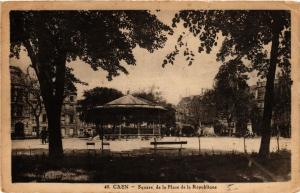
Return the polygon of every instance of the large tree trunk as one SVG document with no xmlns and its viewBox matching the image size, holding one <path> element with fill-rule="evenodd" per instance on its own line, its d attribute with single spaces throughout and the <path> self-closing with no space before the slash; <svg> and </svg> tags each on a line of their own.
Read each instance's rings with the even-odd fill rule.
<svg viewBox="0 0 300 193">
<path fill-rule="evenodd" d="M 61 116 L 61 105 L 60 108 L 57 104 L 53 104 L 49 107 L 51 108 L 46 108 L 48 120 L 48 124 L 49 140 L 49 157 L 52 158 L 61 158 L 63 155 L 63 149 L 61 135 L 61 124 L 60 120 Z"/>
<path fill-rule="evenodd" d="M 276 70 L 276 65 L 278 61 L 279 36 L 281 29 L 280 23 L 279 19 L 275 13 L 273 16 L 274 20 L 273 25 L 273 33 L 271 50 L 270 61 L 270 65 L 268 70 L 266 84 L 264 102 L 264 107 L 262 123 L 262 127 L 261 134 L 262 134 L 261 143 L 260 147 L 259 154 L 262 157 L 267 157 L 269 154 L 270 148 L 271 128 L 272 112 L 273 108 L 274 88 L 274 82 Z"/>
<path fill-rule="evenodd" d="M 54 95 L 50 96 L 52 97 L 46 96 L 46 98 L 51 99 L 46 102 L 45 106 L 47 114 L 48 119 L 49 141 L 49 154 L 50 158 L 54 158 L 54 159 L 63 157 L 62 135 L 61 134 L 61 113 L 64 96 L 65 73 L 66 66 L 65 65 L 65 56 L 63 53 L 62 56 L 57 57 L 56 62 L 57 66 L 56 79 L 53 86 L 55 89 Z M 49 90 L 48 93 L 49 95 Z"/>
<path fill-rule="evenodd" d="M 66 67 L 65 64 L 65 55 L 63 54 L 60 56 L 52 56 L 56 58 L 55 59 L 56 68 L 57 68 L 55 76 L 55 81 L 53 82 L 49 77 L 47 70 L 45 70 L 43 65 L 38 66 L 40 69 L 38 77 L 40 85 L 41 92 L 45 108 L 48 120 L 49 145 L 49 157 L 52 159 L 62 158 L 63 154 L 63 149 L 61 135 L 61 112 L 64 96 L 65 72 Z M 46 65 L 52 65 L 51 63 Z"/>
<path fill-rule="evenodd" d="M 47 115 L 48 121 L 49 145 L 49 157 L 52 159 L 61 158 L 63 155 L 63 149 L 61 135 L 61 110 L 63 102 L 64 96 L 65 77 L 66 69 L 66 59 L 67 53 L 64 47 L 64 42 L 58 38 L 54 37 L 49 37 L 50 40 L 57 41 L 54 48 L 48 48 L 48 44 L 45 40 L 44 36 L 48 32 L 44 32 L 42 27 L 42 29 L 38 35 L 41 36 L 38 46 L 40 51 L 36 53 L 35 52 L 31 45 L 30 41 L 25 41 L 23 46 L 25 46 L 39 81 L 41 93 L 43 101 Z M 49 50 L 53 50 L 56 49 L 58 50 L 57 55 L 49 54 Z"/>
</svg>

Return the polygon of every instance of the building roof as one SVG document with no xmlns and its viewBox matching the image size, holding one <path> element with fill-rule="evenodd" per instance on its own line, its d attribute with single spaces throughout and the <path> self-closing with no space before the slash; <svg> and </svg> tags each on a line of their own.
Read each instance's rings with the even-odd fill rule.
<svg viewBox="0 0 300 193">
<path fill-rule="evenodd" d="M 137 97 L 135 97 L 129 94 L 130 95 L 126 95 L 112 101 L 102 106 L 98 106 L 95 108 L 143 108 L 160 109 L 165 110 L 165 108 L 152 102 L 148 101 L 148 100 Z"/>
<path fill-rule="evenodd" d="M 151 102 L 144 99 L 143 99 L 136 97 L 133 96 L 129 94 L 114 100 L 106 104 L 107 105 L 147 105 L 151 104 Z"/>
</svg>

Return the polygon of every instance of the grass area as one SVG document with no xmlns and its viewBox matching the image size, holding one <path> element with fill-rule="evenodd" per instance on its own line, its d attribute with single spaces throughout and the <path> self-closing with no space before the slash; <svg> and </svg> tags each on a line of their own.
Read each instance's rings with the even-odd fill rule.
<svg viewBox="0 0 300 193">
<path fill-rule="evenodd" d="M 291 164 L 291 154 L 287 151 L 282 151 L 278 153 L 271 153 L 269 159 L 260 159 L 257 154 L 236 154 L 232 153 L 224 154 L 216 154 L 188 155 L 178 156 L 176 153 L 169 156 L 162 154 L 155 155 L 153 154 L 129 154 L 125 156 L 102 156 L 84 151 L 68 152 L 61 160 L 49 160 L 46 154 L 26 155 L 17 155 L 13 153 L 12 160 L 12 178 L 13 182 L 111 182 L 254 182 L 285 181 L 290 180 Z"/>
</svg>

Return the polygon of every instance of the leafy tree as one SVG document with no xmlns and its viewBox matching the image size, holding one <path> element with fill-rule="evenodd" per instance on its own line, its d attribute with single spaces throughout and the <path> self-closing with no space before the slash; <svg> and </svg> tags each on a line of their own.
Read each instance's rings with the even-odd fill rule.
<svg viewBox="0 0 300 193">
<path fill-rule="evenodd" d="M 73 69 L 72 68 L 67 66 L 66 69 L 64 89 L 64 93 L 63 98 L 66 98 L 68 95 L 73 94 L 77 92 L 77 88 L 76 88 L 75 84 L 87 85 L 89 84 L 80 80 L 76 77 L 75 76 L 73 73 Z"/>
<path fill-rule="evenodd" d="M 209 54 L 213 47 L 217 45 L 219 37 L 224 36 L 221 47 L 217 55 L 216 59 L 224 64 L 231 61 L 239 62 L 244 61 L 250 63 L 251 70 L 257 70 L 259 74 L 262 78 L 266 78 L 266 89 L 264 101 L 264 109 L 262 121 L 262 136 L 259 154 L 264 157 L 269 155 L 271 128 L 272 108 L 273 110 L 274 83 L 276 67 L 290 66 L 290 47 L 291 25 L 290 12 L 282 10 L 216 10 L 184 10 L 177 13 L 173 19 L 173 28 L 181 22 L 188 31 L 200 40 L 199 52 L 205 51 Z M 169 63 L 173 64 L 176 57 L 184 49 L 183 53 L 190 66 L 193 62 L 194 53 L 188 48 L 188 44 L 184 42 L 184 34 L 179 36 L 177 44 L 173 52 L 167 55 L 163 62 L 163 66 Z"/>
<path fill-rule="evenodd" d="M 190 106 L 189 104 L 190 111 L 192 115 L 192 117 L 191 124 L 195 126 L 195 128 L 197 128 L 200 121 L 201 121 L 202 115 L 202 108 L 203 110 L 202 105 L 203 105 L 202 101 L 202 97 L 200 96 L 193 96 L 190 101 Z"/>
<path fill-rule="evenodd" d="M 155 86 L 152 86 L 148 91 L 142 90 L 144 91 L 140 91 L 133 93 L 133 96 L 148 100 L 149 101 L 156 104 L 163 106 L 166 110 L 161 116 L 162 116 L 161 119 L 166 125 L 167 129 L 171 127 L 175 127 L 175 109 L 172 104 L 166 102 L 166 100 L 162 97 L 162 93 L 157 89 L 156 90 Z"/>
<path fill-rule="evenodd" d="M 90 123 L 95 121 L 91 119 L 95 118 L 94 117 L 90 115 L 90 109 L 91 109 L 96 106 L 101 106 L 111 101 L 123 96 L 122 92 L 118 90 L 112 88 L 100 87 L 95 87 L 95 88 L 88 90 L 84 91 L 83 98 L 82 100 L 78 101 L 79 108 L 80 114 L 80 119 L 85 122 Z"/>
<path fill-rule="evenodd" d="M 291 109 L 291 87 L 292 83 L 290 75 L 290 68 L 286 68 L 281 70 L 281 72 L 277 74 L 277 79 L 278 81 L 275 88 L 275 99 L 274 112 L 273 114 L 275 122 L 274 125 L 278 128 L 274 128 L 276 133 L 285 137 L 290 137 L 291 133 L 290 129 L 291 127 L 290 123 Z"/>
<path fill-rule="evenodd" d="M 176 119 L 175 114 L 176 111 L 174 106 L 172 104 L 168 103 L 167 102 L 164 106 L 165 109 L 167 110 L 163 116 L 164 122 L 166 123 L 166 127 L 167 131 L 164 133 L 168 134 L 172 134 L 173 131 L 168 130 L 168 129 L 173 128 L 175 128 L 176 124 L 175 123 Z M 169 133 L 170 131 L 171 133 Z"/>
<path fill-rule="evenodd" d="M 109 122 L 109 123 L 118 121 L 118 117 L 113 117 L 107 113 L 101 111 L 96 112 L 94 108 L 94 107 L 99 106 L 101 106 L 111 101 L 123 96 L 122 92 L 116 89 L 104 87 L 95 87 L 95 88 L 85 91 L 83 95 L 84 99 L 83 99 L 77 102 L 79 106 L 78 110 L 80 113 L 80 117 L 81 121 L 83 121 L 87 123 L 91 123 L 96 124 L 96 127 L 97 131 L 101 138 L 102 141 L 103 139 L 103 129 L 102 124 Z M 115 127 L 113 127 L 114 131 Z"/>
<path fill-rule="evenodd" d="M 198 124 L 210 125 L 213 123 L 215 118 L 216 118 L 215 113 L 215 109 L 214 90 L 208 90 L 198 95 L 194 96 L 190 99 L 188 107 L 190 112 L 192 116 L 191 117 L 190 124 L 194 125 L 196 130 L 200 125 Z"/>
<path fill-rule="evenodd" d="M 204 121 L 206 118 L 206 121 L 204 123 L 206 122 L 206 124 L 213 124 L 213 123 L 216 119 L 216 102 L 215 98 L 216 93 L 214 89 L 208 89 L 210 90 L 206 90 L 201 98 L 201 102 L 203 106 L 204 105 L 205 108 L 204 108 L 207 113 L 207 114 L 202 115 Z"/>
<path fill-rule="evenodd" d="M 248 69 L 242 63 L 232 60 L 226 64 L 221 66 L 215 78 L 215 84 L 214 88 L 215 92 L 215 101 L 217 110 L 219 114 L 223 114 L 227 121 L 228 125 L 231 125 L 232 121 L 236 121 L 237 131 L 238 133 L 245 134 L 246 129 L 250 116 L 250 107 L 251 101 L 250 103 L 251 98 L 250 91 L 249 87 L 246 81 L 247 81 L 248 77 L 245 73 L 247 73 Z"/>
<path fill-rule="evenodd" d="M 251 100 L 250 109 L 250 118 L 252 126 L 253 133 L 254 133 L 260 136 L 261 134 L 261 126 L 262 118 L 260 109 L 259 109 L 256 101 L 255 100 Z"/>
<path fill-rule="evenodd" d="M 152 86 L 148 89 L 150 90 L 141 90 L 133 93 L 133 96 L 145 99 L 151 102 L 163 105 L 166 104 L 166 100 L 162 97 L 162 93 L 158 90 L 160 89 L 154 86 Z"/>
<path fill-rule="evenodd" d="M 107 77 L 110 80 L 121 72 L 128 73 L 125 67 L 119 62 L 123 61 L 130 65 L 135 65 L 135 60 L 132 51 L 137 46 L 144 48 L 151 52 L 159 48 L 163 47 L 167 38 L 166 33 L 171 33 L 170 28 L 162 23 L 153 15 L 148 11 L 133 11 L 124 10 L 120 11 L 10 11 L 10 50 L 11 56 L 19 57 L 20 51 L 24 45 L 30 58 L 40 85 L 41 93 L 47 114 L 49 134 L 49 156 L 53 158 L 58 157 L 62 157 L 63 151 L 60 128 L 60 121 L 61 109 L 64 96 L 65 80 L 66 74 L 69 73 L 65 63 L 76 60 L 81 60 L 89 65 L 94 70 L 102 69 L 108 72 Z"/>
</svg>

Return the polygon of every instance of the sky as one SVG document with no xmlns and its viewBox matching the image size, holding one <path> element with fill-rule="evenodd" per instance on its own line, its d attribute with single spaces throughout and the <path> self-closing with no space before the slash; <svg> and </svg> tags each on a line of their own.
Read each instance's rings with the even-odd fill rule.
<svg viewBox="0 0 300 193">
<path fill-rule="evenodd" d="M 190 49 L 194 51 L 195 57 L 194 64 L 189 67 L 182 55 L 178 55 L 174 64 L 174 65 L 169 64 L 164 68 L 162 68 L 162 63 L 166 55 L 173 50 L 180 32 L 185 31 L 182 25 L 178 25 L 173 36 L 168 35 L 168 39 L 164 47 L 151 53 L 144 49 L 137 47 L 132 51 L 136 60 L 136 66 L 131 66 L 124 64 L 129 73 L 128 75 L 122 74 L 110 81 L 106 79 L 107 72 L 102 70 L 94 71 L 89 67 L 89 65 L 79 60 L 66 64 L 73 68 L 75 76 L 89 85 L 87 86 L 80 84 L 76 85 L 78 98 L 81 99 L 84 91 L 96 87 L 109 87 L 117 89 L 121 91 L 125 94 L 143 90 L 147 90 L 154 87 L 161 92 L 163 98 L 164 98 L 169 102 L 176 105 L 182 97 L 200 94 L 202 89 L 207 89 L 212 88 L 214 78 L 220 66 L 220 63 L 216 61 L 216 54 L 219 49 L 221 42 L 220 38 L 218 44 L 210 54 L 203 53 L 199 54 L 198 52 L 199 40 L 189 33 L 187 32 L 185 37 Z M 30 65 L 30 60 L 27 55 L 26 51 L 22 51 L 20 59 L 12 58 L 9 64 L 18 66 L 24 70 L 29 63 Z M 159 11 L 161 12 L 155 13 L 159 19 L 167 25 L 171 26 L 172 19 L 176 11 Z"/>
</svg>

